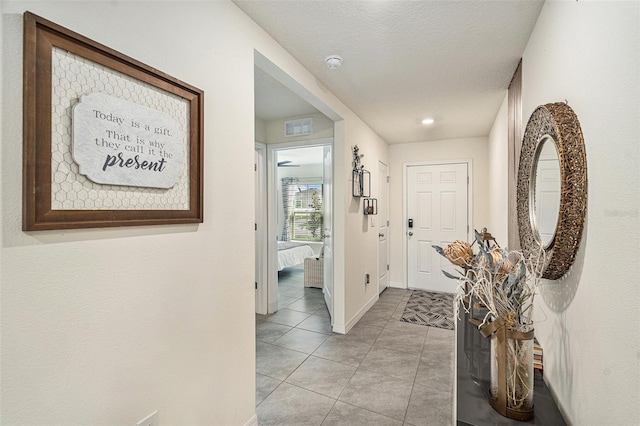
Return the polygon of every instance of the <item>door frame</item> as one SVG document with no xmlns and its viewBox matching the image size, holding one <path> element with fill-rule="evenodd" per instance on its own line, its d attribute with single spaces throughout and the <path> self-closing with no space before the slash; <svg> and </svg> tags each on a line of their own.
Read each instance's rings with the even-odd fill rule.
<svg viewBox="0 0 640 426">
<path fill-rule="evenodd" d="M 318 146 L 331 146 L 332 152 L 332 156 L 334 151 L 334 138 L 322 138 L 316 139 L 273 144 L 267 144 L 267 212 L 267 236 L 266 240 L 267 250 L 267 276 L 265 292 L 266 293 L 267 313 L 271 314 L 278 310 L 278 306 L 277 287 L 278 283 L 277 266 L 277 249 L 275 243 L 278 237 L 276 220 L 277 198 L 276 181 L 277 161 L 276 156 L 278 151 L 299 148 Z M 332 215 L 335 215 L 335 203 L 332 203 L 333 207 Z"/>
<path fill-rule="evenodd" d="M 268 254 L 267 235 L 266 231 L 268 222 L 267 195 L 267 148 L 266 144 L 255 142 L 255 150 L 258 160 L 255 164 L 256 182 L 255 194 L 256 210 L 255 224 L 256 224 L 255 234 L 256 260 L 256 303 L 255 312 L 259 314 L 267 314 L 268 310 L 267 295 L 267 287 L 261 284 L 268 282 Z"/>
<path fill-rule="evenodd" d="M 335 181 L 334 164 L 334 146 L 331 144 L 323 146 L 323 213 L 328 220 L 323 220 L 323 228 L 325 235 L 323 239 L 323 245 L 321 253 L 323 253 L 323 298 L 330 314 L 330 324 L 333 329 L 334 323 L 334 297 L 335 293 L 334 288 L 334 248 L 333 239 L 334 229 L 333 225 L 334 221 L 334 185 Z M 327 167 L 327 159 L 329 159 L 329 167 Z M 330 224 L 327 228 L 327 222 Z M 329 211 L 328 215 L 325 213 Z"/>
<path fill-rule="evenodd" d="M 380 171 L 380 165 L 384 165 L 386 169 L 386 177 L 383 182 L 386 186 L 386 198 L 384 201 L 384 208 L 386 212 L 387 226 L 386 224 L 387 240 L 387 265 L 390 265 L 390 248 L 391 244 L 390 220 L 390 213 L 389 209 L 390 203 L 390 186 L 389 179 L 390 175 L 388 162 L 378 159 L 378 174 Z M 378 270 L 377 276 L 378 282 L 378 294 L 380 294 L 380 276 L 379 271 L 380 265 L 378 264 Z M 378 263 L 380 262 L 380 242 L 378 237 L 377 252 Z M 390 270 L 387 268 L 387 285 L 385 289 L 390 287 Z M 380 222 L 378 222 L 378 232 L 380 232 Z M 379 188 L 379 193 L 382 193 L 381 188 Z M 380 176 L 378 176 L 379 181 L 380 183 Z"/>
<path fill-rule="evenodd" d="M 473 173 L 473 159 L 462 159 L 460 160 L 441 160 L 425 161 L 407 162 L 403 163 L 403 170 L 402 174 L 403 182 L 402 225 L 402 238 L 403 274 L 403 285 L 406 290 L 408 287 L 408 268 L 409 262 L 408 255 L 407 220 L 408 210 L 407 206 L 408 202 L 408 180 L 407 176 L 409 167 L 424 166 L 430 166 L 456 164 L 466 164 L 468 173 L 467 208 L 467 220 L 468 224 L 467 241 L 470 242 L 475 228 L 473 221 L 473 188 L 474 184 Z"/>
</svg>

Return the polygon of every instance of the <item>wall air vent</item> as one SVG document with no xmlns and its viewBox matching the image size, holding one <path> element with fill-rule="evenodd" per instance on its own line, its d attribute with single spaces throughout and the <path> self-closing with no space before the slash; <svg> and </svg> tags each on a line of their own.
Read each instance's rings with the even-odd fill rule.
<svg viewBox="0 0 640 426">
<path fill-rule="evenodd" d="M 313 117 L 306 117 L 306 118 L 284 121 L 284 137 L 300 136 L 309 135 L 313 133 Z"/>
</svg>

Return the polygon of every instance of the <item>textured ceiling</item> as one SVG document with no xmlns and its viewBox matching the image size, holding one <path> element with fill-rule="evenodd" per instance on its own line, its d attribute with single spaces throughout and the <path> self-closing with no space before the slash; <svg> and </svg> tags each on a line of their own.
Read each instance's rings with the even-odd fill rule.
<svg viewBox="0 0 640 426">
<path fill-rule="evenodd" d="M 487 135 L 543 4 L 537 0 L 491 1 L 486 0 L 464 1 L 251 1 L 234 0 L 236 4 L 289 52 L 319 80 L 387 142 L 397 143 L 482 136 Z M 339 54 L 345 59 L 342 68 L 332 71 L 325 67 L 324 58 L 330 54 Z M 431 116 L 436 122 L 430 126 L 423 126 L 420 120 Z M 287 105 L 278 101 L 269 109 L 276 116 L 277 105 Z M 257 91 L 257 104 L 267 102 Z M 260 85 L 262 77 L 256 77 L 256 91 Z"/>
</svg>

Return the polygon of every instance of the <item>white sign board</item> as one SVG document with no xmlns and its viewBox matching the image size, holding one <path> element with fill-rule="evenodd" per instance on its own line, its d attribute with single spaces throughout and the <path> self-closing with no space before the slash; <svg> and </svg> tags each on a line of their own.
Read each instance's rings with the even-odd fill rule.
<svg viewBox="0 0 640 426">
<path fill-rule="evenodd" d="M 101 93 L 93 93 L 81 97 L 79 102 L 73 109 L 72 155 L 79 168 L 79 172 L 92 181 L 100 184 L 123 185 L 139 187 L 170 188 L 178 182 L 183 173 L 185 157 L 185 144 L 183 134 L 175 120 L 165 113 Z"/>
</svg>

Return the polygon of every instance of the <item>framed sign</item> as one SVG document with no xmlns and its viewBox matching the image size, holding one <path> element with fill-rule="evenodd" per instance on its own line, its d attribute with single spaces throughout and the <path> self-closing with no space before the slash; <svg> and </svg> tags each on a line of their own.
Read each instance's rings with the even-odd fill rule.
<svg viewBox="0 0 640 426">
<path fill-rule="evenodd" d="M 191 223 L 201 223 L 203 219 L 203 114 L 204 92 L 138 61 L 26 11 L 24 15 L 23 231 L 61 229 Z"/>
</svg>

